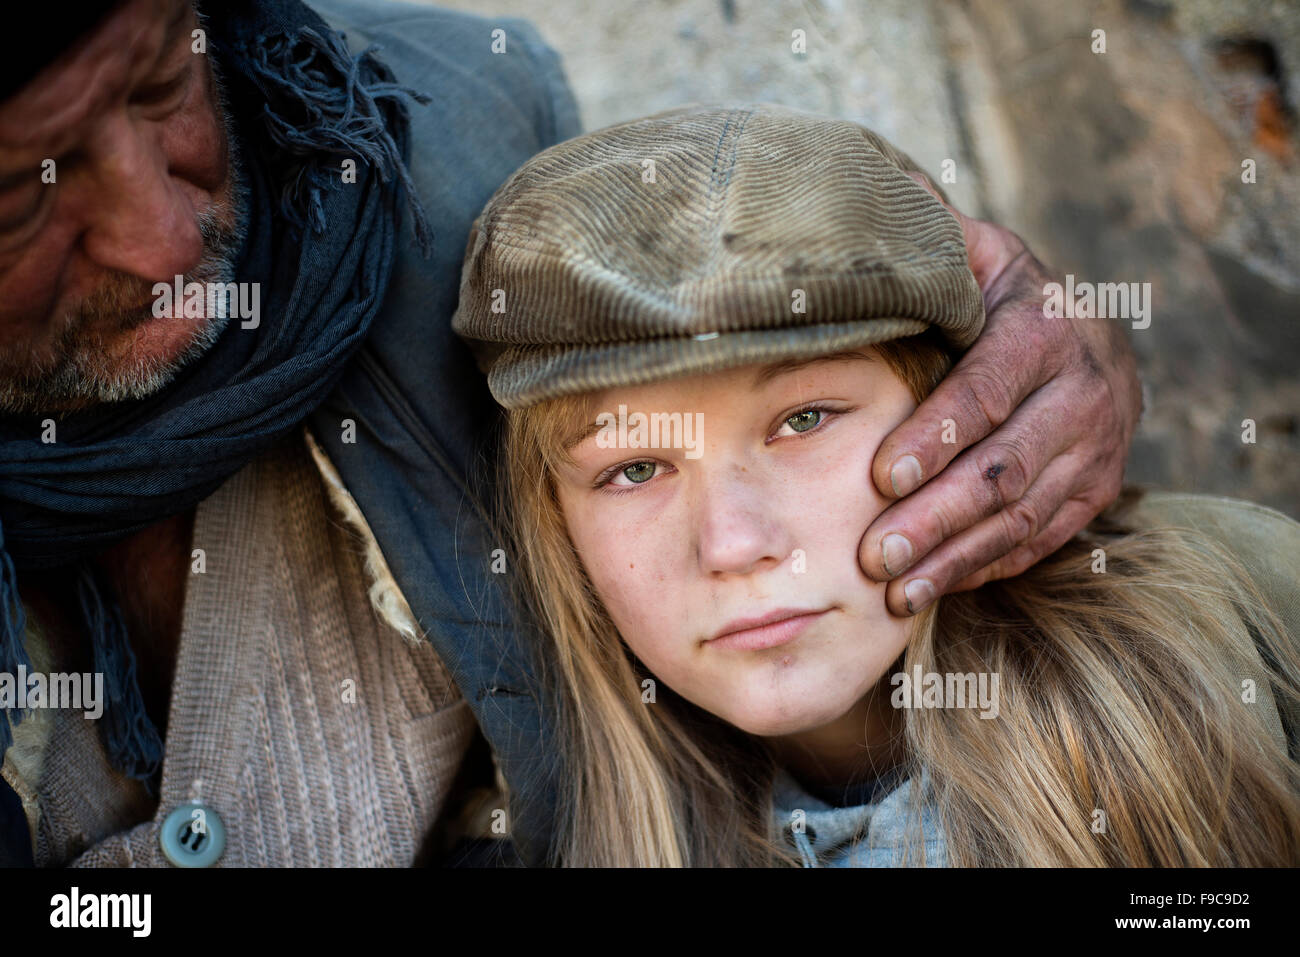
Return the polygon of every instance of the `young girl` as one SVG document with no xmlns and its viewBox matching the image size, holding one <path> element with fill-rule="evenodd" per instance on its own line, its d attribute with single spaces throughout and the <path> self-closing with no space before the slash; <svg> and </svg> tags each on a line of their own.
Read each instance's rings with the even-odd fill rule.
<svg viewBox="0 0 1300 957">
<path fill-rule="evenodd" d="M 1300 767 L 1290 742 L 1300 704 L 1300 663 L 1295 585 L 1267 580 L 1271 557 L 1250 551 L 1262 527 L 1295 550 L 1300 526 L 1272 511 L 1210 497 L 1126 494 L 1072 541 L 1022 575 L 943 597 L 912 618 L 895 618 L 857 560 L 861 534 L 887 504 L 868 479 L 878 445 L 919 404 L 981 330 L 984 314 L 956 220 L 905 172 L 916 166 L 877 136 L 854 124 L 767 105 L 683 108 L 575 138 L 532 158 L 489 201 L 471 234 L 454 328 L 473 348 L 506 412 L 502 516 L 511 529 L 522 595 L 545 633 L 539 676 L 562 720 L 563 791 L 553 860 L 562 865 L 1280 865 L 1300 863 Z"/>
</svg>

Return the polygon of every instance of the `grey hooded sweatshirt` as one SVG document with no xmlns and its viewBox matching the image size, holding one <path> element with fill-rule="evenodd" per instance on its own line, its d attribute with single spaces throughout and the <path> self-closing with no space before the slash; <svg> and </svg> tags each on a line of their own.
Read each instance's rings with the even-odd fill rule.
<svg viewBox="0 0 1300 957">
<path fill-rule="evenodd" d="M 816 796 L 797 782 L 788 772 L 780 771 L 774 783 L 772 805 L 773 823 L 786 842 L 798 851 L 805 867 L 888 867 L 901 865 L 904 840 L 916 812 L 912 805 L 916 791 L 924 795 L 930 783 L 924 772 L 920 775 L 921 786 L 914 791 L 912 778 L 900 782 L 898 774 L 890 772 L 846 789 L 841 796 Z M 921 808 L 925 867 L 946 867 L 945 840 L 932 805 L 928 802 Z"/>
</svg>

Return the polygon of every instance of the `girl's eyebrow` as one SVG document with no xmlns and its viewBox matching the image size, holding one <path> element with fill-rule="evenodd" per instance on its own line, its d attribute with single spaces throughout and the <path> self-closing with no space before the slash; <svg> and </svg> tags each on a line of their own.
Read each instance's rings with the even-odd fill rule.
<svg viewBox="0 0 1300 957">
<path fill-rule="evenodd" d="M 828 355 L 821 354 L 807 357 L 786 359 L 764 366 L 756 371 L 753 380 L 753 387 L 758 388 L 772 379 L 798 370 L 810 364 L 834 360 L 843 360 L 862 359 L 874 362 L 874 356 L 864 349 L 841 352 Z"/>
<path fill-rule="evenodd" d="M 592 422 L 579 429 L 572 433 L 570 437 L 564 440 L 562 447 L 566 452 L 571 450 L 595 433 L 600 430 L 601 426 L 598 423 Z"/>
</svg>

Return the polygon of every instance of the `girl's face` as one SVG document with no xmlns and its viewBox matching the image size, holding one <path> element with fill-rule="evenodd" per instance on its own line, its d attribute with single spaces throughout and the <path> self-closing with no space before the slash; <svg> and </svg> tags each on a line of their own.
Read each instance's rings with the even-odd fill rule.
<svg viewBox="0 0 1300 957">
<path fill-rule="evenodd" d="M 903 650 L 911 620 L 893 616 L 884 605 L 885 586 L 864 576 L 857 559 L 861 534 L 889 502 L 878 494 L 870 477 L 872 460 L 883 438 L 916 407 L 910 392 L 873 349 L 859 354 L 744 368 L 604 391 L 596 396 L 597 421 L 609 427 L 581 438 L 569 451 L 575 461 L 558 475 L 558 493 L 571 538 L 622 639 L 659 680 L 696 705 L 755 735 L 780 736 L 812 731 L 844 717 L 868 694 Z M 659 428 L 661 448 L 627 447 L 638 433 L 636 415 L 672 414 L 692 430 Z M 625 447 L 601 447 L 616 443 L 621 405 L 628 421 Z"/>
</svg>

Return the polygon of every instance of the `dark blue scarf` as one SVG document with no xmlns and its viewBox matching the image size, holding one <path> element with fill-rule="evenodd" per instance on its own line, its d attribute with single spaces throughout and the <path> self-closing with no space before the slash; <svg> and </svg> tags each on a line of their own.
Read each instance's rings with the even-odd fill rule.
<svg viewBox="0 0 1300 957">
<path fill-rule="evenodd" d="M 41 415 L 0 417 L 0 673 L 32 666 L 24 646 L 25 616 L 18 596 L 15 568 L 68 568 L 76 578 L 82 619 L 94 652 L 94 670 L 104 673 L 106 706 L 99 727 L 114 767 L 148 782 L 162 764 L 162 741 L 145 711 L 120 609 L 88 558 L 131 534 L 199 503 L 235 472 L 297 426 L 327 395 L 362 342 L 387 290 L 400 228 L 399 198 L 406 194 L 417 239 L 427 251 L 429 231 L 405 170 L 409 119 L 401 95 L 426 103 L 428 98 L 396 85 L 391 71 L 368 51 L 354 58 L 319 16 L 297 0 L 237 0 L 220 4 L 203 25 L 222 74 L 249 196 L 247 231 L 234 280 L 260 283 L 260 326 L 247 330 L 233 317 L 215 344 L 158 393 L 141 400 L 103 405 L 59 420 L 56 444 L 41 443 Z M 0 714 L 0 760 L 24 714 L 13 709 Z M 356 160 L 356 183 L 342 183 L 342 160 Z"/>
</svg>

